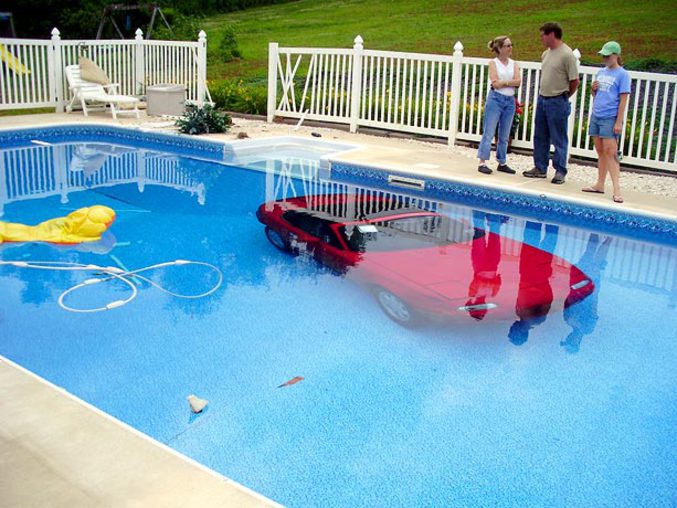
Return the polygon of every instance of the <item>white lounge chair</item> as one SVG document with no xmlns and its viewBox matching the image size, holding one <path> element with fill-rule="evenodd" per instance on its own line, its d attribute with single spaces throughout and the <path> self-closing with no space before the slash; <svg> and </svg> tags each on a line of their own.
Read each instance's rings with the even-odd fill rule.
<svg viewBox="0 0 677 508">
<path fill-rule="evenodd" d="M 85 116 L 88 116 L 88 111 L 97 110 L 105 110 L 107 105 L 109 105 L 113 118 L 116 119 L 118 114 L 134 114 L 139 118 L 138 99 L 132 96 L 109 93 L 107 89 L 113 91 L 117 88 L 119 88 L 119 84 L 114 84 L 104 85 L 83 80 L 81 76 L 79 65 L 70 65 L 65 68 L 67 81 L 73 96 L 66 109 L 69 114 L 76 99 L 80 101 Z M 94 108 L 86 106 L 88 102 L 91 103 L 104 103 L 103 107 Z M 122 104 L 132 106 L 133 104 L 133 109 L 120 109 Z"/>
</svg>

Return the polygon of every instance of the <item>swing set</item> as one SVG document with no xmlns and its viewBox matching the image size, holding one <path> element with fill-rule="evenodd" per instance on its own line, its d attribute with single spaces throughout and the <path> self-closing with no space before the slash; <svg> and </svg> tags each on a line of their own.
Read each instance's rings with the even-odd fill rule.
<svg viewBox="0 0 677 508">
<path fill-rule="evenodd" d="M 132 25 L 131 27 L 132 19 L 131 13 L 137 11 L 145 11 L 150 12 L 150 20 L 145 35 L 146 40 L 151 37 L 152 31 L 158 14 L 167 28 L 171 31 L 171 27 L 158 4 L 137 4 L 133 5 L 121 4 L 112 4 L 104 7 L 102 18 L 99 25 L 96 36 L 97 41 L 101 39 L 106 23 L 109 21 L 121 39 L 125 39 L 125 35 L 116 21 L 116 16 L 120 17 L 120 14 L 124 14 L 125 24 L 125 30 L 131 33 Z"/>
</svg>

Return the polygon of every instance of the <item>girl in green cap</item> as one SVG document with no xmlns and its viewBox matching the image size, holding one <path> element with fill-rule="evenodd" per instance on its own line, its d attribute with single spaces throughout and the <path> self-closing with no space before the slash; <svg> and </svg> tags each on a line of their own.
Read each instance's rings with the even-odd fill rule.
<svg viewBox="0 0 677 508">
<path fill-rule="evenodd" d="M 613 201 L 619 203 L 623 202 L 620 187 L 620 165 L 617 157 L 618 145 L 618 138 L 622 132 L 626 107 L 631 88 L 629 75 L 621 66 L 621 47 L 617 42 L 611 41 L 606 43 L 598 53 L 603 56 L 605 67 L 598 72 L 591 88 L 594 99 L 592 116 L 589 127 L 589 135 L 593 138 L 596 151 L 598 155 L 598 178 L 596 184 L 591 187 L 581 189 L 585 192 L 604 193 L 605 180 L 608 172 L 611 178 L 613 187 Z"/>
</svg>

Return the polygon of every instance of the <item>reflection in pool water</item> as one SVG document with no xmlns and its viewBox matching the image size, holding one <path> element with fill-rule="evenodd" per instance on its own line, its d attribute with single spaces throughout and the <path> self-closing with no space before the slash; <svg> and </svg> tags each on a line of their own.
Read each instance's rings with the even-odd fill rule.
<svg viewBox="0 0 677 508">
<path fill-rule="evenodd" d="M 553 306 L 557 310 L 576 304 L 594 291 L 594 284 L 583 272 L 566 261 L 553 255 L 557 231 L 556 227 L 547 226 L 544 241 L 540 240 L 540 224 L 526 222 L 524 243 L 502 237 L 498 228 L 485 230 L 480 212 L 473 211 L 473 224 L 414 206 L 409 198 L 337 193 L 306 196 L 264 203 L 257 209 L 257 217 L 265 226 L 266 236 L 275 247 L 285 252 L 310 254 L 318 261 L 372 291 L 387 316 L 403 326 L 415 326 L 428 317 L 441 316 L 456 318 L 469 315 L 475 319 L 510 319 L 518 317 L 511 330 L 511 339 L 525 343 L 530 327 L 543 321 Z M 512 244 L 508 250 L 520 252 L 518 257 L 501 250 L 501 240 Z M 509 218 L 485 213 L 489 221 L 497 224 Z"/>
<path fill-rule="evenodd" d="M 0 353 L 157 439 L 253 489 L 289 506 L 547 506 L 674 505 L 675 391 L 677 252 L 674 246 L 660 245 L 518 217 L 422 197 L 370 189 L 320 178 L 315 161 L 287 159 L 252 172 L 168 155 L 135 151 L 111 157 L 89 177 L 68 167 L 73 146 L 18 148 L 0 152 L 0 206 L 6 221 L 33 223 L 97 202 L 116 210 L 111 249 L 89 252 L 31 243 L 0 246 L 0 259 L 65 261 L 127 267 L 147 266 L 168 259 L 194 259 L 214 264 L 224 273 L 224 285 L 211 296 L 195 301 L 178 300 L 156 291 L 141 291 L 135 304 L 91 315 L 66 313 L 55 303 L 60 292 L 82 281 L 79 274 L 60 272 L 40 275 L 11 267 L 0 267 Z M 469 307 L 461 321 L 425 322 L 417 329 L 403 328 L 384 315 L 370 293 L 308 255 L 285 256 L 267 240 L 254 213 L 262 203 L 328 194 L 396 200 L 441 216 L 447 223 L 472 225 L 476 241 L 465 249 L 458 307 Z M 210 273 L 168 269 L 154 280 L 179 293 L 210 285 Z M 595 292 L 572 306 L 565 303 L 575 286 L 567 267 L 576 266 L 593 281 Z M 503 293 L 514 284 L 509 320 L 492 320 L 491 309 L 475 307 Z M 210 401 L 209 411 L 197 417 L 188 414 L 184 397 L 194 392 Z M 554 297 L 536 309 L 522 303 L 520 288 Z M 125 288 L 115 286 L 81 299 L 117 299 Z M 568 290 L 559 294 L 553 285 L 564 280 Z M 299 376 L 303 381 L 278 390 L 279 386 Z M 522 270 L 527 261 L 537 272 Z"/>
</svg>

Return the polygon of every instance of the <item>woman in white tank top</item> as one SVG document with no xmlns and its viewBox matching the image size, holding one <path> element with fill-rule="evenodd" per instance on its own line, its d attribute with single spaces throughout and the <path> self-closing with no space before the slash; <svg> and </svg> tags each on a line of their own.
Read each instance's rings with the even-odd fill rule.
<svg viewBox="0 0 677 508">
<path fill-rule="evenodd" d="M 478 171 L 485 174 L 491 174 L 492 170 L 487 166 L 486 162 L 490 157 L 491 144 L 498 129 L 498 141 L 496 157 L 498 164 L 497 170 L 510 174 L 516 174 L 507 164 L 507 149 L 508 141 L 515 111 L 515 93 L 521 82 L 521 75 L 518 65 L 510 57 L 512 53 L 512 42 L 507 36 L 498 36 L 488 43 L 488 47 L 496 56 L 489 64 L 489 77 L 491 85 L 485 107 L 483 136 L 478 149 L 479 164 Z"/>
</svg>

